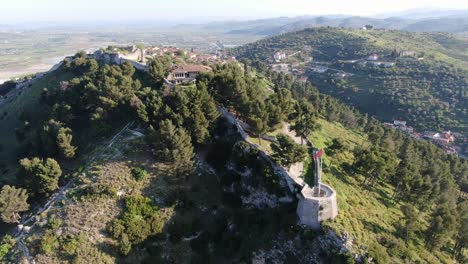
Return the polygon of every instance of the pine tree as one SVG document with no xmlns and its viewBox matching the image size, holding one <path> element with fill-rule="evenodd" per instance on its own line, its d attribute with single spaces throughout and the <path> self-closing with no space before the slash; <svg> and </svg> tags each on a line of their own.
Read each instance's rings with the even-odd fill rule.
<svg viewBox="0 0 468 264">
<path fill-rule="evenodd" d="M 306 149 L 304 146 L 296 144 L 289 136 L 283 134 L 277 135 L 278 144 L 272 144 L 273 155 L 272 156 L 278 163 L 285 167 L 289 167 L 293 164 L 301 161 L 305 159 L 306 153 Z"/>
<path fill-rule="evenodd" d="M 43 195 L 46 195 L 54 191 L 58 188 L 58 184 L 60 176 L 62 175 L 62 171 L 58 163 L 54 159 L 48 158 L 45 160 L 36 157 L 32 159 L 28 159 L 26 158 L 19 161 L 21 166 L 18 175 L 20 179 L 24 179 L 24 182 L 26 186 L 31 192 Z"/>
<path fill-rule="evenodd" d="M 28 194 L 26 190 L 20 188 L 18 189 L 12 186 L 6 185 L 2 187 L 0 194 L 0 219 L 6 223 L 19 222 L 19 217 L 18 213 L 29 210 L 29 205 L 27 201 L 28 197 Z"/>
<path fill-rule="evenodd" d="M 182 128 L 174 126 L 170 120 L 164 120 L 160 122 L 158 130 L 154 131 L 150 134 L 150 140 L 154 148 L 153 152 L 156 157 L 163 161 L 175 163 L 178 172 L 185 173 L 190 172 L 193 167 L 193 161 L 194 151 L 189 134 Z"/>
<path fill-rule="evenodd" d="M 66 127 L 62 127 L 58 130 L 56 142 L 57 144 L 59 153 L 61 157 L 69 159 L 75 157 L 76 151 L 77 148 L 72 145 L 72 140 L 73 138 L 71 129 Z"/>
<path fill-rule="evenodd" d="M 405 235 L 406 243 L 408 243 L 410 239 L 411 234 L 415 231 L 418 225 L 419 218 L 419 214 L 417 210 L 412 205 L 408 204 L 405 204 L 400 207 L 402 212 L 403 212 L 405 223 Z"/>
<path fill-rule="evenodd" d="M 251 117 L 248 121 L 248 123 L 250 127 L 250 129 L 253 134 L 257 135 L 259 142 L 260 146 L 261 144 L 261 136 L 268 131 L 268 126 L 265 119 L 260 118 L 256 117 Z"/>
<path fill-rule="evenodd" d="M 457 225 L 456 212 L 454 207 L 452 203 L 448 201 L 443 201 L 439 203 L 439 204 L 431 215 L 430 223 L 425 233 L 425 241 L 427 246 L 431 249 L 439 249 L 444 243 L 450 239 L 455 232 Z"/>
<path fill-rule="evenodd" d="M 312 131 L 320 129 L 320 125 L 316 121 L 316 115 L 314 107 L 310 103 L 303 99 L 298 101 L 295 105 L 295 111 L 294 115 L 295 123 L 291 128 L 296 131 L 301 137 L 301 145 L 302 143 L 302 136 L 307 137 Z"/>
<path fill-rule="evenodd" d="M 463 201 L 465 202 L 460 203 L 457 210 L 459 214 L 458 218 L 460 223 L 455 237 L 455 244 L 453 250 L 453 256 L 462 263 L 463 253 L 463 252 L 466 248 L 468 244 L 468 201 Z"/>
<path fill-rule="evenodd" d="M 153 59 L 149 62 L 148 69 L 148 73 L 152 80 L 156 83 L 160 83 L 168 74 L 170 70 L 171 63 L 171 59 L 166 56 L 160 56 L 162 57 L 157 57 Z"/>
<path fill-rule="evenodd" d="M 72 135 L 72 130 L 64 125 L 64 124 L 55 120 L 51 119 L 43 127 L 41 138 L 42 148 L 45 155 L 53 156 L 57 156 L 69 159 L 74 157 L 76 153 L 76 147 L 72 145 L 73 136 Z"/>
</svg>

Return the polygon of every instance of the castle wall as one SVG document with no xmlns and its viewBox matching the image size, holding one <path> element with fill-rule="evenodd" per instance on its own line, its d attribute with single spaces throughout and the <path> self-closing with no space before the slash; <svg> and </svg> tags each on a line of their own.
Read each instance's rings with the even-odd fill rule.
<svg viewBox="0 0 468 264">
<path fill-rule="evenodd" d="M 333 219 L 338 215 L 337 199 L 335 190 L 326 184 L 321 184 L 321 191 L 325 192 L 324 197 L 314 197 L 313 193 L 313 189 L 306 184 L 305 183 L 299 195 L 298 193 L 298 205 L 296 211 L 301 223 L 313 229 L 320 229 L 320 223 L 323 221 Z M 289 173 L 282 167 L 272 160 L 272 158 L 264 152 L 260 150 L 260 156 L 269 162 L 274 170 L 275 174 L 285 179 L 291 192 L 296 193 L 296 186 L 301 184 L 295 182 Z M 236 126 L 238 132 L 245 141 L 247 137 L 246 133 L 232 113 L 229 113 L 224 107 L 218 107 L 223 117 L 230 123 Z M 253 147 L 258 147 L 254 144 L 250 143 Z"/>
</svg>

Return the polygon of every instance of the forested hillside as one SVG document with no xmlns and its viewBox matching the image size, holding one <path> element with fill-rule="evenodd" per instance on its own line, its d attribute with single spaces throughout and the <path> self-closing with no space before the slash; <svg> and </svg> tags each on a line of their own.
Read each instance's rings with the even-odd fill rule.
<svg viewBox="0 0 468 264">
<path fill-rule="evenodd" d="M 7 129 L 17 128 L 21 143 L 17 150 L 16 177 L 2 187 L 0 194 L 0 217 L 6 226 L 0 245 L 0 260 L 15 262 L 27 259 L 42 263 L 115 263 L 224 263 L 229 262 L 324 263 L 452 263 L 466 261 L 467 204 L 466 199 L 468 168 L 466 161 L 445 153 L 429 142 L 415 140 L 395 130 L 386 128 L 377 120 L 319 91 L 309 83 L 297 83 L 291 76 L 267 70 L 259 71 L 252 64 L 231 63 L 212 66 L 213 71 L 199 75 L 195 84 L 168 87 L 161 79 L 169 70 L 168 57 L 158 57 L 150 62 L 148 72 L 136 71 L 130 63 L 106 65 L 79 53 L 60 69 L 60 76 L 28 91 L 39 96 L 27 97 L 42 107 L 40 114 L 32 112 L 21 118 L 22 122 L 10 124 Z M 295 131 L 310 140 L 314 146 L 325 148 L 324 180 L 338 192 L 339 214 L 336 219 L 323 223 L 323 229 L 315 232 L 297 223 L 296 197 L 261 154 L 263 148 L 280 166 L 289 167 L 294 162 L 303 160 L 309 165 L 301 177 L 310 184 L 313 167 L 309 158 L 312 148 L 296 144 L 286 135 L 279 133 L 287 122 Z M 237 129 L 222 116 L 218 107 L 228 109 L 235 118 L 249 127 L 249 136 L 259 141 L 258 148 L 241 139 Z M 275 135 L 278 141 L 260 139 L 266 135 Z M 15 224 L 24 229 L 13 231 Z"/>
<path fill-rule="evenodd" d="M 240 58 L 247 58 L 265 71 L 267 65 L 262 66 L 258 63 L 267 63 L 274 53 L 282 50 L 299 51 L 305 55 L 314 57 L 311 66 L 316 65 L 324 66 L 329 70 L 324 73 L 318 73 L 308 69 L 306 73 L 310 81 L 318 87 L 321 92 L 331 95 L 355 106 L 362 111 L 375 116 L 384 121 L 395 119 L 403 119 L 419 130 L 451 129 L 466 134 L 468 115 L 467 111 L 468 99 L 468 64 L 466 54 L 468 54 L 468 40 L 446 33 L 414 33 L 386 30 L 361 30 L 330 28 L 313 28 L 290 33 L 269 38 L 237 48 L 232 52 Z M 377 54 L 379 59 L 375 63 L 366 61 L 370 54 Z M 400 51 L 411 50 L 411 56 L 399 56 Z M 345 78 L 339 77 L 338 73 L 347 74 Z"/>
</svg>

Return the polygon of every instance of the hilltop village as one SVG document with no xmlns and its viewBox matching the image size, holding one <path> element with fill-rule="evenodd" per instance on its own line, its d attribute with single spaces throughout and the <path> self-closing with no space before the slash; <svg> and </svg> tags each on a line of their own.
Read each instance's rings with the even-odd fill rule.
<svg viewBox="0 0 468 264">
<path fill-rule="evenodd" d="M 188 50 L 181 48 L 173 47 L 141 46 L 131 45 L 129 46 L 108 46 L 107 48 L 98 50 L 93 53 L 88 55 L 89 58 L 106 61 L 108 63 L 121 64 L 127 61 L 131 62 L 137 69 L 143 70 L 147 70 L 148 64 L 151 60 L 157 57 L 167 56 L 171 59 L 172 67 L 170 73 L 165 79 L 166 83 L 170 85 L 191 83 L 196 80 L 197 73 L 211 71 L 211 68 L 207 65 L 220 64 L 224 64 L 236 61 L 235 57 L 227 55 L 226 51 L 220 50 L 213 54 L 205 54 L 196 52 L 192 49 Z"/>
</svg>

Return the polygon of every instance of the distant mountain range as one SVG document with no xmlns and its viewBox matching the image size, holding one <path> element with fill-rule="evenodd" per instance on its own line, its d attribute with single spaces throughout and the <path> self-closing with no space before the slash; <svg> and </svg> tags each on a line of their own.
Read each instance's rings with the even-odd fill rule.
<svg viewBox="0 0 468 264">
<path fill-rule="evenodd" d="M 381 16 L 371 17 L 350 16 L 342 15 L 283 17 L 243 21 L 220 21 L 197 25 L 183 25 L 192 29 L 214 31 L 227 34 L 243 34 L 267 36 L 275 35 L 292 31 L 301 30 L 310 27 L 321 27 L 326 26 L 352 28 L 360 28 L 366 25 L 371 25 L 375 28 L 394 29 L 399 30 L 419 32 L 432 32 L 439 31 L 459 33 L 468 33 L 468 10 L 439 10 L 417 9 L 396 13 L 382 14 Z"/>
<path fill-rule="evenodd" d="M 293 17 L 281 17 L 247 20 L 230 20 L 206 22 L 207 20 L 190 19 L 182 24 L 174 20 L 170 21 L 158 20 L 123 21 L 104 21 L 60 22 L 54 21 L 28 22 L 13 24 L 0 24 L 0 31 L 57 30 L 64 30 L 71 31 L 82 30 L 86 31 L 126 29 L 153 30 L 157 31 L 164 30 L 200 31 L 231 35 L 245 35 L 268 36 L 304 29 L 310 27 L 324 27 L 322 26 L 353 28 L 360 28 L 368 24 L 372 25 L 376 28 L 392 29 L 419 32 L 428 32 L 441 31 L 459 33 L 468 37 L 468 10 L 446 10 L 426 8 L 419 8 L 398 12 L 394 12 L 365 17 L 342 14 L 324 15 L 309 15 Z"/>
<path fill-rule="evenodd" d="M 409 19 L 421 19 L 436 18 L 452 16 L 463 17 L 468 17 L 468 10 L 458 10 L 448 9 L 446 10 L 434 8 L 419 8 L 417 9 L 413 9 L 397 12 L 384 13 L 376 16 L 373 16 L 378 18 L 397 17 Z"/>
</svg>

